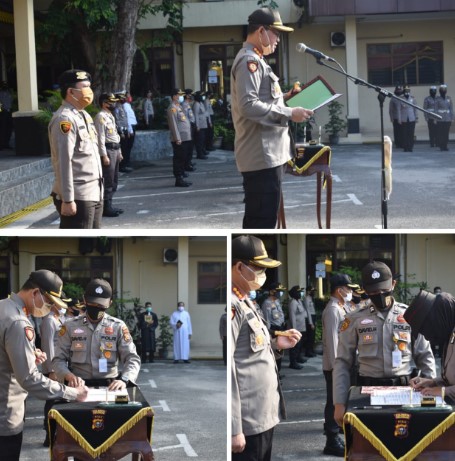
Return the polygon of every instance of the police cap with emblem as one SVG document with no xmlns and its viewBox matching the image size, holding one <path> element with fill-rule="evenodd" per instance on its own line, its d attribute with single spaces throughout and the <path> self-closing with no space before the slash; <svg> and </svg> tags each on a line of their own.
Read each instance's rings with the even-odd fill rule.
<svg viewBox="0 0 455 461">
<path fill-rule="evenodd" d="M 69 87 L 79 82 L 87 81 L 91 82 L 91 75 L 87 72 L 83 70 L 77 69 L 73 69 L 63 72 L 60 76 L 58 82 L 61 87 Z"/>
<path fill-rule="evenodd" d="M 392 289 L 392 285 L 393 279 L 392 273 L 390 269 L 384 262 L 374 261 L 367 264 L 362 270 L 362 285 L 364 289 L 367 293 L 372 293 L 378 291 L 384 290 L 388 290 Z"/>
<path fill-rule="evenodd" d="M 91 304 L 95 304 L 99 306 L 108 309 L 111 303 L 112 294 L 112 290 L 111 286 L 108 281 L 103 279 L 97 278 L 92 280 L 87 284 L 84 295 L 85 302 Z"/>
<path fill-rule="evenodd" d="M 55 273 L 48 270 L 43 269 L 32 272 L 29 277 L 29 281 L 33 282 L 49 299 L 52 303 L 62 308 L 66 308 L 67 307 L 65 303 L 62 299 L 62 291 L 63 283 L 60 277 Z"/>
<path fill-rule="evenodd" d="M 185 93 L 184 91 L 178 88 L 174 88 L 171 93 L 171 96 L 180 95 L 184 95 Z"/>
<path fill-rule="evenodd" d="M 254 11 L 248 18 L 248 23 L 251 25 L 258 25 L 267 26 L 273 29 L 284 32 L 293 32 L 294 29 L 283 25 L 280 14 L 277 10 L 272 10 L 269 8 L 261 8 Z"/>
<path fill-rule="evenodd" d="M 119 99 L 115 97 L 116 96 L 112 93 L 103 93 L 99 96 L 98 100 L 99 106 L 102 106 L 103 103 L 107 101 L 108 102 L 116 103 Z"/>
<path fill-rule="evenodd" d="M 263 241 L 256 237 L 251 235 L 243 235 L 232 240 L 232 259 L 244 261 L 248 264 L 259 267 L 266 268 L 274 268 L 280 266 L 282 262 L 269 258 L 266 250 Z"/>
<path fill-rule="evenodd" d="M 359 285 L 353 284 L 353 283 L 349 275 L 341 273 L 339 273 L 331 276 L 330 281 L 330 286 L 332 291 L 336 288 L 340 287 L 347 286 L 351 288 L 354 288 Z"/>
<path fill-rule="evenodd" d="M 274 282 L 269 286 L 269 290 L 272 291 L 283 291 L 288 289 L 282 284 L 283 283 L 278 282 Z"/>
</svg>

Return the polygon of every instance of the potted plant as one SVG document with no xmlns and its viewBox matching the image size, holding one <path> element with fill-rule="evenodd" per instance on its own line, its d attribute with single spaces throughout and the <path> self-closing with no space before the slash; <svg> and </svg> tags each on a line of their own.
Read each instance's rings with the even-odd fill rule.
<svg viewBox="0 0 455 461">
<path fill-rule="evenodd" d="M 339 133 L 347 127 L 347 123 L 341 116 L 342 112 L 343 104 L 337 101 L 333 101 L 328 105 L 329 115 L 329 121 L 324 125 L 324 129 L 329 135 L 329 140 L 330 144 L 338 144 L 339 140 Z"/>
<path fill-rule="evenodd" d="M 159 356 L 160 358 L 167 359 L 169 353 L 169 349 L 173 342 L 173 336 L 170 325 L 170 317 L 166 315 L 161 315 L 158 321 L 159 331 L 160 329 L 160 335 L 157 341 Z"/>
<path fill-rule="evenodd" d="M 226 129 L 225 125 L 216 123 L 215 125 L 214 123 L 214 137 L 213 146 L 218 149 L 221 148 L 223 140 L 224 135 L 226 131 Z"/>
</svg>

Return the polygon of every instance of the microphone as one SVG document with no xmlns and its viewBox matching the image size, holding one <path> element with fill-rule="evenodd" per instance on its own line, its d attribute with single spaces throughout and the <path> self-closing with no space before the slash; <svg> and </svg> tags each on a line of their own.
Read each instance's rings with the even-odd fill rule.
<svg viewBox="0 0 455 461">
<path fill-rule="evenodd" d="M 296 45 L 296 49 L 298 52 L 305 53 L 303 52 L 310 54 L 316 58 L 318 60 L 322 60 L 320 59 L 326 60 L 332 62 L 336 62 L 334 58 L 327 56 L 321 52 L 317 50 L 312 49 L 308 47 L 303 43 L 299 43 Z"/>
</svg>

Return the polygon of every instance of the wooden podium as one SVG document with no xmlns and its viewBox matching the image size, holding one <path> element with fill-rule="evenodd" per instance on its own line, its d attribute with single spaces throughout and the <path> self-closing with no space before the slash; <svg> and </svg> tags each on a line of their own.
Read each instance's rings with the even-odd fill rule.
<svg viewBox="0 0 455 461">
<path fill-rule="evenodd" d="M 286 173 L 302 177 L 310 176 L 317 173 L 317 185 L 316 196 L 317 200 L 316 209 L 319 229 L 322 229 L 321 216 L 321 201 L 322 187 L 326 188 L 326 228 L 330 229 L 331 217 L 332 187 L 332 175 L 330 167 L 331 157 L 331 147 L 320 144 L 312 144 L 300 143 L 295 145 L 296 156 L 288 162 L 286 169 Z M 283 196 L 282 194 L 278 217 L 278 228 L 286 228 L 285 214 L 284 207 Z"/>
</svg>

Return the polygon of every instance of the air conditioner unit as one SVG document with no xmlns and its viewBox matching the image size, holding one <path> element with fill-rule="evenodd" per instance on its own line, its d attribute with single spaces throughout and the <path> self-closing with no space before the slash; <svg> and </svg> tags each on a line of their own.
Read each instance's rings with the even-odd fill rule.
<svg viewBox="0 0 455 461">
<path fill-rule="evenodd" d="M 163 262 L 166 263 L 177 263 L 178 261 L 178 254 L 177 250 L 173 249 L 165 248 L 163 250 Z"/>
<path fill-rule="evenodd" d="M 331 37 L 330 35 L 331 41 L 331 47 L 345 47 L 346 45 L 346 37 L 344 32 L 331 32 Z"/>
</svg>

